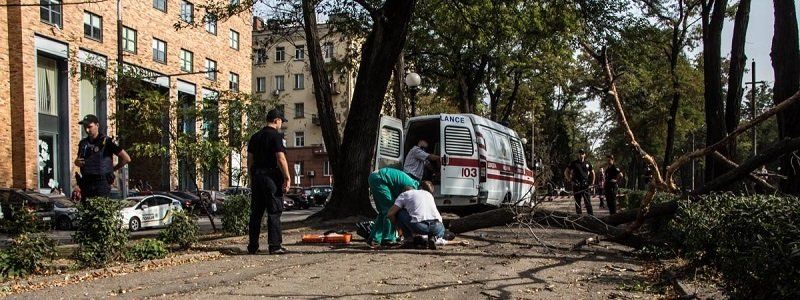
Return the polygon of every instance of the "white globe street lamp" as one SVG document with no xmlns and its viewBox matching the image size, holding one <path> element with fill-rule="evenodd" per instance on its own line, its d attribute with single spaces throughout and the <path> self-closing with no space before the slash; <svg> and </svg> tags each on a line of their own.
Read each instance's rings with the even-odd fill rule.
<svg viewBox="0 0 800 300">
<path fill-rule="evenodd" d="M 407 74 L 404 80 L 409 89 L 411 96 L 411 117 L 416 116 L 416 98 L 417 88 L 421 83 L 421 77 L 416 73 L 412 72 Z"/>
</svg>

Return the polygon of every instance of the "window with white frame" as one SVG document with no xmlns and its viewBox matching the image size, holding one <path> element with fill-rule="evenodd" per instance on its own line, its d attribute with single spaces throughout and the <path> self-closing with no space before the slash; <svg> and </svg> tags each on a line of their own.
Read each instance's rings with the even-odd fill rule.
<svg viewBox="0 0 800 300">
<path fill-rule="evenodd" d="M 326 61 L 332 59 L 333 57 L 334 50 L 333 43 L 329 42 L 327 42 L 323 44 L 323 56 Z"/>
<path fill-rule="evenodd" d="M 298 60 L 303 60 L 305 55 L 305 49 L 304 45 L 297 45 L 295 51 L 295 59 Z"/>
<path fill-rule="evenodd" d="M 84 36 L 90 39 L 98 41 L 102 41 L 102 17 L 91 12 L 85 11 L 84 14 Z"/>
<path fill-rule="evenodd" d="M 188 72 L 193 72 L 193 53 L 190 51 L 183 49 L 181 49 L 180 54 L 180 67 L 181 71 Z"/>
<path fill-rule="evenodd" d="M 305 117 L 304 110 L 304 103 L 295 103 L 295 109 L 294 107 L 295 113 L 294 119 L 295 118 L 303 118 Z"/>
<path fill-rule="evenodd" d="M 187 1 L 182 1 L 181 4 L 180 9 L 181 7 L 180 14 L 180 19 L 185 22 L 189 23 L 193 23 L 194 17 L 193 13 L 194 8 L 193 4 Z"/>
<path fill-rule="evenodd" d="M 235 73 L 231 72 L 229 75 L 229 89 L 233 91 L 239 91 L 239 75 Z"/>
<path fill-rule="evenodd" d="M 204 17 L 205 23 L 205 30 L 209 33 L 216 35 L 217 33 L 217 17 L 209 12 L 207 9 Z"/>
<path fill-rule="evenodd" d="M 303 147 L 304 145 L 304 132 L 300 131 L 301 132 L 295 132 L 295 142 L 294 146 L 297 147 Z"/>
<path fill-rule="evenodd" d="M 123 27 L 122 32 L 122 39 L 121 41 L 123 50 L 130 53 L 136 53 L 137 49 L 137 31 L 133 29 L 127 27 Z"/>
<path fill-rule="evenodd" d="M 283 47 L 276 47 L 275 60 L 276 62 L 280 62 L 285 60 L 285 48 Z"/>
<path fill-rule="evenodd" d="M 257 77 L 256 80 L 256 92 L 262 93 L 266 91 L 266 78 L 264 77 Z"/>
<path fill-rule="evenodd" d="M 230 38 L 229 36 L 230 42 L 230 47 L 234 49 L 239 50 L 239 33 L 233 30 L 230 30 Z"/>
<path fill-rule="evenodd" d="M 166 12 L 167 10 L 167 0 L 153 0 L 153 7 L 161 11 Z"/>
<path fill-rule="evenodd" d="M 294 89 L 299 90 L 305 89 L 304 88 L 304 74 L 294 74 L 294 80 L 295 84 L 294 85 Z"/>
<path fill-rule="evenodd" d="M 153 56 L 153 60 L 160 63 L 165 64 L 167 60 L 166 57 L 167 44 L 164 41 L 157 39 L 154 38 L 152 42 Z"/>
<path fill-rule="evenodd" d="M 58 0 L 39 0 L 40 12 L 40 21 L 53 25 L 60 26 L 62 25 L 62 1 Z"/>
<path fill-rule="evenodd" d="M 267 62 L 267 53 L 266 49 L 262 48 L 260 48 L 255 50 L 255 58 L 256 64 L 263 64 Z"/>
<path fill-rule="evenodd" d="M 329 160 L 325 160 L 324 162 L 323 169 L 323 175 L 326 176 L 330 176 L 332 175 L 330 166 L 330 162 Z"/>
<path fill-rule="evenodd" d="M 279 91 L 283 91 L 285 89 L 284 86 L 284 77 L 283 75 L 279 75 L 274 77 L 275 79 L 275 89 Z"/>
<path fill-rule="evenodd" d="M 217 65 L 216 61 L 206 58 L 205 62 L 205 66 L 206 78 L 210 80 L 215 81 L 217 77 Z"/>
</svg>

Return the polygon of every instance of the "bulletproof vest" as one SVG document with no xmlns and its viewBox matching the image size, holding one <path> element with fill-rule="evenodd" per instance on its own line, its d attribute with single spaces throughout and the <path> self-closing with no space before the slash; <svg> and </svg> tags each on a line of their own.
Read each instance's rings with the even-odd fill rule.
<svg viewBox="0 0 800 300">
<path fill-rule="evenodd" d="M 112 156 L 104 156 L 106 143 L 108 140 L 107 136 L 101 135 L 97 138 L 100 142 L 96 144 L 89 143 L 89 138 L 87 137 L 80 150 L 81 154 L 85 161 L 85 165 L 81 169 L 81 173 L 85 175 L 104 175 L 112 172 Z"/>
</svg>

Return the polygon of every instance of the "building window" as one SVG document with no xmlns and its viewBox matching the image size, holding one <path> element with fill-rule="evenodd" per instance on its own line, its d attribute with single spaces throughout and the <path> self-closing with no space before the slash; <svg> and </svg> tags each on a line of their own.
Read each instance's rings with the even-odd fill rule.
<svg viewBox="0 0 800 300">
<path fill-rule="evenodd" d="M 193 23 L 193 11 L 194 7 L 193 4 L 187 1 L 182 1 L 181 5 L 180 18 L 183 21 L 189 23 Z"/>
<path fill-rule="evenodd" d="M 60 27 L 62 22 L 62 5 L 60 0 L 40 0 L 40 17 L 41 21 L 50 24 L 55 25 Z"/>
<path fill-rule="evenodd" d="M 258 49 L 257 48 L 255 52 L 256 60 L 256 64 L 262 64 L 266 63 L 267 59 L 267 53 L 266 49 L 262 48 Z"/>
<path fill-rule="evenodd" d="M 295 103 L 295 114 L 294 118 L 304 118 L 304 103 Z"/>
<path fill-rule="evenodd" d="M 181 49 L 180 56 L 180 67 L 181 71 L 188 72 L 193 72 L 193 53 L 184 49 Z"/>
<path fill-rule="evenodd" d="M 256 80 L 256 92 L 260 92 L 262 93 L 266 91 L 266 78 L 264 77 L 257 77 Z"/>
<path fill-rule="evenodd" d="M 137 37 L 137 31 L 127 27 L 123 27 L 122 34 L 122 47 L 124 51 L 132 53 L 136 53 Z"/>
<path fill-rule="evenodd" d="M 167 0 L 153 0 L 153 7 L 161 11 L 166 12 L 167 10 Z"/>
<path fill-rule="evenodd" d="M 276 62 L 280 62 L 285 60 L 285 48 L 283 47 L 276 47 L 276 52 L 275 56 Z"/>
<path fill-rule="evenodd" d="M 239 0 L 231 0 L 230 3 L 232 6 L 239 5 Z"/>
<path fill-rule="evenodd" d="M 284 76 L 282 75 L 277 75 L 279 76 L 275 76 L 275 86 L 276 90 L 281 91 L 285 90 L 284 85 Z"/>
<path fill-rule="evenodd" d="M 323 175 L 326 176 L 330 176 L 332 175 L 330 166 L 330 162 L 329 160 L 325 160 L 324 162 L 323 169 Z"/>
<path fill-rule="evenodd" d="M 305 89 L 304 88 L 304 74 L 294 74 L 294 78 L 295 82 L 294 89 L 299 90 Z"/>
<path fill-rule="evenodd" d="M 217 17 L 206 10 L 206 13 L 204 17 L 205 21 L 205 30 L 209 33 L 216 35 L 217 33 Z"/>
<path fill-rule="evenodd" d="M 98 41 L 102 41 L 102 17 L 87 11 L 84 11 L 84 33 L 85 37 Z"/>
<path fill-rule="evenodd" d="M 239 91 L 239 75 L 231 72 L 229 76 L 229 89 L 233 91 Z"/>
<path fill-rule="evenodd" d="M 303 147 L 304 145 L 304 132 L 295 132 L 295 147 Z"/>
<path fill-rule="evenodd" d="M 239 33 L 233 30 L 230 30 L 230 47 L 234 49 L 239 50 Z"/>
<path fill-rule="evenodd" d="M 206 78 L 213 81 L 216 81 L 217 75 L 217 65 L 216 61 L 210 59 L 206 59 L 205 62 L 205 66 Z"/>
<path fill-rule="evenodd" d="M 323 46 L 323 55 L 325 60 L 329 60 L 333 58 L 334 49 L 333 44 L 334 43 L 326 42 Z"/>
<path fill-rule="evenodd" d="M 153 51 L 153 60 L 161 63 L 166 64 L 166 50 L 167 46 L 166 42 L 157 39 L 153 39 L 152 45 Z"/>
<path fill-rule="evenodd" d="M 303 60 L 305 55 L 305 49 L 303 45 L 297 45 L 295 51 L 295 59 L 298 60 Z"/>
</svg>

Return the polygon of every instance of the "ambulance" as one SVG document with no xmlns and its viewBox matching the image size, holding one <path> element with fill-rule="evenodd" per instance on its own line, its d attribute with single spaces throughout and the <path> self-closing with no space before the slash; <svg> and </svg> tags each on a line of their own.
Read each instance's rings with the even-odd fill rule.
<svg viewBox="0 0 800 300">
<path fill-rule="evenodd" d="M 495 207 L 506 205 L 531 205 L 534 191 L 534 173 L 527 166 L 522 141 L 514 130 L 485 118 L 471 114 L 441 114 L 412 117 L 404 125 L 401 120 L 387 116 L 382 117 L 379 128 L 374 165 L 375 169 L 391 166 L 402 168 L 404 156 L 422 139 L 428 142 L 431 153 L 441 157 L 440 163 L 433 163 L 437 171 L 433 173 L 436 204 L 441 208 L 461 208 L 486 206 Z"/>
</svg>

